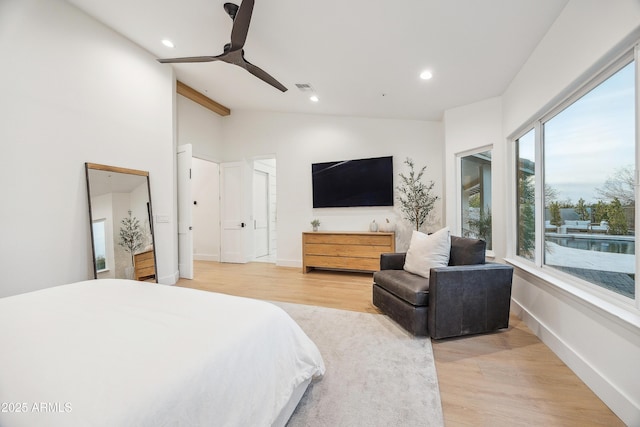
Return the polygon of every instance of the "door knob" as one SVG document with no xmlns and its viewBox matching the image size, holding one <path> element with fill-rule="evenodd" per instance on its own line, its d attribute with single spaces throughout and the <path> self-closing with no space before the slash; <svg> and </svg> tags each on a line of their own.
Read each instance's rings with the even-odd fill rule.
<svg viewBox="0 0 640 427">
<path fill-rule="evenodd" d="M 243 221 L 241 224 L 242 229 L 243 228 L 247 226 L 246 225 Z"/>
</svg>

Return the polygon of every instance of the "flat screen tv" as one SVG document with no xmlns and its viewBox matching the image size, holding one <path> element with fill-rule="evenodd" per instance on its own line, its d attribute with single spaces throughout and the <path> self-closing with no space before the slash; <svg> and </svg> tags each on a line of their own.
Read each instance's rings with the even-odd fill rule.
<svg viewBox="0 0 640 427">
<path fill-rule="evenodd" d="M 312 164 L 313 208 L 374 206 L 393 206 L 394 201 L 393 170 L 393 156 L 353 160 L 319 163 Z"/>
</svg>

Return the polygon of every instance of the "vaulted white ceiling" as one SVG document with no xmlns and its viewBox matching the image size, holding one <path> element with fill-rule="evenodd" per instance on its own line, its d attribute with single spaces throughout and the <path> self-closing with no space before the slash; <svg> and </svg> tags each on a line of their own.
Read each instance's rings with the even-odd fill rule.
<svg viewBox="0 0 640 427">
<path fill-rule="evenodd" d="M 441 120 L 444 110 L 501 95 L 569 0 L 256 0 L 245 48 L 246 59 L 262 68 L 290 89 L 282 93 L 238 67 L 221 62 L 162 65 L 175 68 L 178 79 L 231 109 L 241 109 L 426 120 Z M 67 0 L 159 58 L 190 56 L 218 55 L 229 41 L 232 22 L 223 9 L 224 0 Z M 297 90 L 296 83 L 310 83 L 321 101 L 315 104 L 309 101 L 309 94 Z M 434 74 L 431 80 L 419 80 L 419 73 L 427 68 Z M 171 49 L 160 44 L 163 38 L 171 39 L 176 47 Z"/>
</svg>

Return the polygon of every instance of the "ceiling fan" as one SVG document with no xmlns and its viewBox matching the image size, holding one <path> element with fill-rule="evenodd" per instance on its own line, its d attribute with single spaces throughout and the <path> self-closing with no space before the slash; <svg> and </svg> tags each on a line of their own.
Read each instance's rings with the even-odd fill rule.
<svg viewBox="0 0 640 427">
<path fill-rule="evenodd" d="M 223 7 L 233 21 L 231 36 L 231 42 L 225 45 L 222 54 L 215 56 L 187 57 L 179 58 L 157 59 L 161 63 L 180 63 L 203 62 L 221 61 L 241 67 L 260 79 L 283 92 L 287 91 L 287 88 L 270 75 L 260 68 L 252 64 L 245 59 L 243 49 L 247 36 L 253 8 L 254 6 L 254 0 L 243 0 L 240 6 L 232 3 L 225 3 Z"/>
</svg>

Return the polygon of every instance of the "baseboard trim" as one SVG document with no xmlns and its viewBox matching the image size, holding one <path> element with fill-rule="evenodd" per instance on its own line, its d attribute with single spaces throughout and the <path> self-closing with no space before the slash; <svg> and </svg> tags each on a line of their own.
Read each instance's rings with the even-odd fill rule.
<svg viewBox="0 0 640 427">
<path fill-rule="evenodd" d="M 298 268 L 302 268 L 302 262 L 299 260 L 289 260 L 277 259 L 276 261 L 276 265 L 278 266 L 287 267 Z"/>
<path fill-rule="evenodd" d="M 220 255 L 218 254 L 195 254 L 193 255 L 194 261 L 209 261 L 220 262 Z"/>
<path fill-rule="evenodd" d="M 595 367 L 590 364 L 587 360 L 555 333 L 543 322 L 516 300 L 512 298 L 511 308 L 513 313 L 525 322 L 528 328 L 564 362 L 626 425 L 640 425 L 640 409 L 631 398 L 621 391 L 616 385 L 612 383 Z"/>
<path fill-rule="evenodd" d="M 160 284 L 169 285 L 173 285 L 177 283 L 179 279 L 179 271 L 176 271 L 171 275 L 160 277 L 158 279 L 158 283 Z"/>
</svg>

